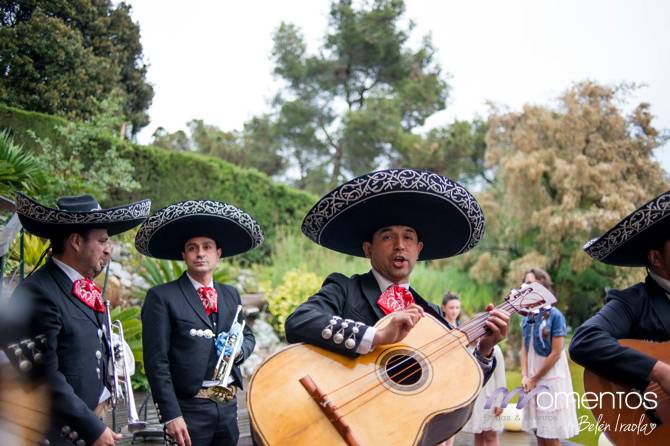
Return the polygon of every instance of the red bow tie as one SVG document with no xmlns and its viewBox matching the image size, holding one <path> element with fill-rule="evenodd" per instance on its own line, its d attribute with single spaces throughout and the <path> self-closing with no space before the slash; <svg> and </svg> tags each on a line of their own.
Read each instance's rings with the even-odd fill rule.
<svg viewBox="0 0 670 446">
<path fill-rule="evenodd" d="M 212 313 L 218 313 L 218 307 L 217 302 L 218 292 L 213 288 L 204 286 L 197 289 L 197 292 L 208 316 Z"/>
<path fill-rule="evenodd" d="M 377 301 L 378 306 L 383 310 L 386 315 L 397 311 L 402 311 L 414 302 L 413 296 L 409 290 L 396 284 L 391 285 L 380 296 Z"/>
<path fill-rule="evenodd" d="M 72 293 L 77 297 L 85 304 L 89 307 L 98 312 L 105 312 L 105 307 L 102 301 L 102 294 L 100 289 L 95 282 L 88 278 L 82 278 L 74 282 Z"/>
</svg>

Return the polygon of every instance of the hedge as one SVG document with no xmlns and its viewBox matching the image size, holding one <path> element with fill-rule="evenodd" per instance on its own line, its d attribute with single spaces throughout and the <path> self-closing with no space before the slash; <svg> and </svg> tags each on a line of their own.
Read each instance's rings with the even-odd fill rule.
<svg viewBox="0 0 670 446">
<path fill-rule="evenodd" d="M 124 142 L 121 151 L 123 157 L 131 160 L 135 170 L 135 179 L 141 184 L 141 188 L 132 192 L 110 191 L 110 199 L 101 204 L 110 206 L 143 198 L 151 198 L 152 209 L 156 210 L 174 202 L 187 199 L 211 199 L 224 201 L 244 209 L 258 221 L 266 234 L 266 243 L 244 257 L 250 261 L 261 261 L 269 252 L 278 226 L 298 227 L 305 213 L 317 199 L 312 195 L 272 181 L 268 176 L 254 169 L 241 168 L 218 158 L 194 153 L 177 152 L 150 146 L 145 146 Z M 26 133 L 29 128 L 40 137 L 55 138 L 54 127 L 68 122 L 60 118 L 35 112 L 29 112 L 0 104 L 0 128 L 10 128 L 15 141 L 32 150 L 36 145 Z M 108 138 L 116 138 L 110 134 Z"/>
</svg>

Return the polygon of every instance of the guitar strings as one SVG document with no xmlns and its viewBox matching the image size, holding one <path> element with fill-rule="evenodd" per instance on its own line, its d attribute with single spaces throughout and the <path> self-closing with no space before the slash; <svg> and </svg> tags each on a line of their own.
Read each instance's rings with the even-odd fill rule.
<svg viewBox="0 0 670 446">
<path fill-rule="evenodd" d="M 332 395 L 357 382 L 369 376 L 374 375 L 376 378 L 378 371 L 382 369 L 380 367 L 367 372 L 356 378 L 343 384 L 343 385 L 325 393 L 328 395 Z M 489 315 L 488 313 L 484 313 L 474 318 L 458 330 L 465 333 L 470 340 L 475 332 L 469 333 L 469 331 L 476 324 L 488 319 Z M 390 367 L 388 371 L 398 368 L 407 363 L 411 363 L 415 358 L 416 354 L 412 354 Z M 440 336 L 415 349 L 419 352 L 422 352 L 430 345 L 440 341 L 444 340 L 444 336 Z M 445 348 L 456 342 L 460 344 L 460 338 L 453 339 L 453 334 L 448 343 L 440 348 Z M 506 302 L 495 308 L 497 309 L 504 309 Z M 397 373 L 399 374 L 407 369 L 404 369 Z M 449 334 L 450 332 L 445 333 Z"/>
<path fill-rule="evenodd" d="M 416 373 L 422 370 L 421 366 L 427 362 L 429 358 L 436 359 L 462 346 L 461 339 L 451 339 L 444 345 L 439 347 L 432 352 L 425 354 L 423 358 L 417 359 L 418 354 L 424 346 L 418 348 L 416 353 L 412 354 L 392 367 L 392 368 L 404 363 L 410 362 L 409 365 L 392 375 L 387 372 L 388 378 L 376 382 L 373 386 L 354 396 L 350 399 L 341 404 L 336 404 L 337 408 L 341 408 L 364 396 L 378 387 L 382 387 L 383 391 L 380 394 L 386 390 L 383 386 L 390 381 L 413 368 L 415 369 L 402 379 L 406 381 Z M 471 321 L 467 324 L 470 325 L 461 330 L 465 333 L 469 340 L 473 340 L 486 333 L 486 327 L 482 326 L 478 326 Z M 497 308 L 505 311 L 507 306 L 513 308 L 507 301 Z M 369 375 L 376 372 L 382 368 L 378 368 L 370 372 L 366 373 Z M 488 319 L 488 313 L 486 313 L 479 318 Z M 413 359 L 419 366 L 418 368 L 412 361 Z M 436 340 L 443 340 L 442 336 Z M 434 340 L 428 343 L 428 345 L 436 341 Z M 363 405 L 375 397 L 374 397 L 367 401 Z M 328 395 L 332 395 L 331 391 Z"/>
</svg>

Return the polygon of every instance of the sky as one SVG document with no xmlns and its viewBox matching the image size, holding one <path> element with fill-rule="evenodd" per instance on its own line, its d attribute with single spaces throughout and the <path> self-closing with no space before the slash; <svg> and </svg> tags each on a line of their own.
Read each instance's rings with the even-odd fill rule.
<svg viewBox="0 0 670 446">
<path fill-rule="evenodd" d="M 517 110 L 525 103 L 552 105 L 559 95 L 577 81 L 592 80 L 607 84 L 630 82 L 643 85 L 630 99 L 626 111 L 642 101 L 650 103 L 656 128 L 670 130 L 670 2 L 659 0 L 629 1 L 617 0 L 563 1 L 406 0 L 406 17 L 414 21 L 413 43 L 430 32 L 441 67 L 447 76 L 451 91 L 446 110 L 433 115 L 426 124 L 425 129 L 443 125 L 454 120 L 486 116 L 489 102 Z M 148 80 L 154 85 L 155 95 L 149 111 L 151 122 L 139 135 L 139 142 L 148 144 L 155 129 L 161 126 L 171 132 L 186 128 L 186 123 L 192 119 L 201 119 L 224 130 L 241 129 L 245 120 L 270 110 L 269 100 L 281 85 L 272 75 L 272 33 L 283 20 L 301 28 L 310 51 L 317 51 L 321 45 L 328 18 L 329 0 L 191 0 L 187 2 L 172 0 L 126 0 L 133 8 L 132 17 L 140 26 L 145 58 L 149 65 Z M 670 143 L 654 153 L 666 171 L 670 173 Z"/>
</svg>

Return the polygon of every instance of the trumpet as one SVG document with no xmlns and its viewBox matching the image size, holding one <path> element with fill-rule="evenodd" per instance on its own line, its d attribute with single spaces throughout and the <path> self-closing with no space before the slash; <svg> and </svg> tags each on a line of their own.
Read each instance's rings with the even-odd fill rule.
<svg viewBox="0 0 670 446">
<path fill-rule="evenodd" d="M 116 408 L 119 400 L 125 400 L 127 405 L 128 423 L 128 431 L 132 433 L 146 428 L 146 422 L 140 420 L 138 414 L 133 393 L 130 374 L 122 323 L 120 320 L 111 321 L 110 306 L 109 300 L 105 300 L 106 316 L 106 332 L 112 372 L 111 395 L 111 407 Z M 117 369 L 119 360 L 123 373 L 123 379 L 121 380 Z M 114 337 L 118 337 L 118 342 L 113 340 Z M 123 390 L 120 384 L 122 380 Z"/>
<path fill-rule="evenodd" d="M 237 310 L 221 352 L 218 359 L 211 382 L 209 381 L 212 385 L 206 388 L 205 393 L 208 398 L 218 403 L 225 403 L 235 398 L 236 390 L 232 383 L 229 386 L 229 381 L 233 381 L 230 376 L 237 356 L 241 348 L 243 337 L 243 331 L 246 325 L 246 320 L 243 320 L 241 325 L 238 319 L 243 307 L 238 305 Z"/>
</svg>

